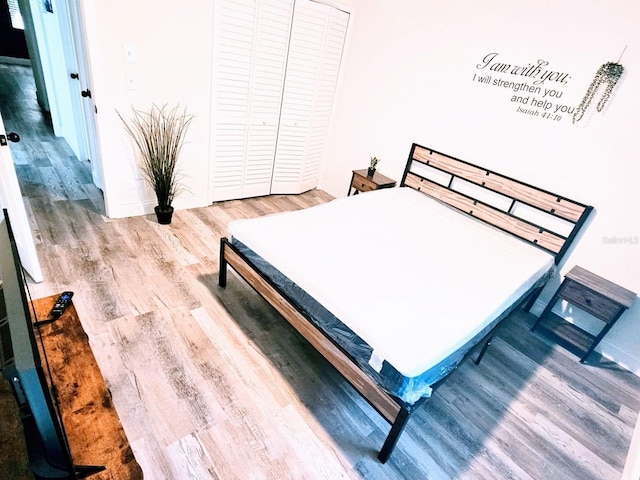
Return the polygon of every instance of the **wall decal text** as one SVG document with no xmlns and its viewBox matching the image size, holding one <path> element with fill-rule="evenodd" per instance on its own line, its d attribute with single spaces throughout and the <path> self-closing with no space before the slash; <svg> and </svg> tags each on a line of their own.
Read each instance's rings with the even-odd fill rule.
<svg viewBox="0 0 640 480">
<path fill-rule="evenodd" d="M 515 112 L 552 121 L 560 121 L 574 114 L 575 108 L 560 101 L 564 93 L 563 89 L 572 78 L 568 73 L 551 69 L 548 61 L 541 59 L 523 64 L 506 63 L 496 52 L 485 55 L 475 67 L 478 72 L 474 73 L 472 81 L 489 86 L 500 88 L 509 93 L 508 99 L 515 106 Z"/>
</svg>

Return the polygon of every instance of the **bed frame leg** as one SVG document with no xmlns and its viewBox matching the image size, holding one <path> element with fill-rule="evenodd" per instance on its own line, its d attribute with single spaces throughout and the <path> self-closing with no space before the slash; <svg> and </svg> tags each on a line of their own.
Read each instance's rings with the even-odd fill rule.
<svg viewBox="0 0 640 480">
<path fill-rule="evenodd" d="M 378 458 L 381 463 L 386 463 L 394 448 L 399 438 L 399 437 L 407 423 L 411 412 L 406 407 L 402 407 L 398 413 L 389 433 L 379 454 L 378 453 Z"/>
<path fill-rule="evenodd" d="M 543 287 L 538 287 L 529 297 L 527 301 L 523 308 L 526 312 L 529 312 L 538 298 L 541 293 L 542 293 Z"/>
<path fill-rule="evenodd" d="M 491 342 L 494 336 L 495 332 L 491 334 L 491 335 L 487 340 L 481 350 L 475 362 L 476 365 L 480 365 L 479 364 L 483 358 L 487 350 L 491 344 Z"/>
<path fill-rule="evenodd" d="M 222 237 L 220 243 L 219 266 L 219 272 L 218 285 L 223 288 L 227 287 L 226 286 L 227 280 L 227 262 L 224 255 L 226 245 L 228 241 L 226 237 Z"/>
</svg>

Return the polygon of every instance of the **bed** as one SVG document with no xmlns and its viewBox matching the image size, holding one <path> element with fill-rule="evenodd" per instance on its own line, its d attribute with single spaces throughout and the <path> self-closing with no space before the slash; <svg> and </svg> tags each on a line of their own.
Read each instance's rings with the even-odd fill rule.
<svg viewBox="0 0 640 480">
<path fill-rule="evenodd" d="M 593 208 L 414 143 L 399 188 L 378 190 L 336 200 L 303 210 L 234 221 L 229 226 L 229 236 L 221 239 L 219 285 L 226 287 L 228 265 L 283 315 L 356 389 L 392 426 L 377 458 L 384 463 L 389 458 L 412 412 L 431 396 L 434 390 L 472 353 L 479 350 L 476 363 L 482 359 L 499 325 L 516 307 L 530 307 L 577 239 Z"/>
</svg>

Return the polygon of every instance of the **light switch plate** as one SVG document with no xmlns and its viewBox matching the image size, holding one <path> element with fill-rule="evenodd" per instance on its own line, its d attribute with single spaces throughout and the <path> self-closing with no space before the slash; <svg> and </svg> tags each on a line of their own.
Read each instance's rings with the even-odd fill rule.
<svg viewBox="0 0 640 480">
<path fill-rule="evenodd" d="M 137 88 L 137 84 L 135 74 L 131 72 L 127 72 L 125 77 L 126 87 L 129 90 L 136 90 Z"/>
<path fill-rule="evenodd" d="M 135 63 L 136 61 L 136 55 L 135 48 L 134 44 L 128 43 L 123 44 L 124 60 L 127 63 Z"/>
</svg>

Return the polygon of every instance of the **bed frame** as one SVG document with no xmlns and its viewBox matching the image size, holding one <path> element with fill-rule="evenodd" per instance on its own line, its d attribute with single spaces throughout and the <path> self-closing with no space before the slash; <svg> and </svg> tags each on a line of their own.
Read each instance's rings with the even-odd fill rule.
<svg viewBox="0 0 640 480">
<path fill-rule="evenodd" d="M 485 223 L 509 233 L 552 254 L 559 266 L 592 211 L 591 207 L 419 145 L 413 143 L 400 186 L 409 187 L 435 198 Z M 382 390 L 357 364 L 353 358 L 334 342 L 308 318 L 296 308 L 294 303 L 249 260 L 230 243 L 227 238 L 221 238 L 219 284 L 224 289 L 227 279 L 227 265 L 231 266 L 243 279 L 263 297 L 319 352 L 338 370 L 392 427 L 377 458 L 383 463 L 387 461 L 411 415 L 427 398 L 422 398 L 416 403 L 408 404 Z M 497 329 L 510 312 L 524 304 L 528 310 L 545 286 L 541 285 L 528 292 L 501 315 L 495 327 L 477 345 L 483 345 L 475 362 L 479 363 L 488 348 Z M 461 363 L 476 349 L 474 347 L 464 358 Z M 446 377 L 432 386 L 434 390 Z"/>
</svg>

